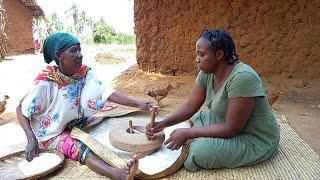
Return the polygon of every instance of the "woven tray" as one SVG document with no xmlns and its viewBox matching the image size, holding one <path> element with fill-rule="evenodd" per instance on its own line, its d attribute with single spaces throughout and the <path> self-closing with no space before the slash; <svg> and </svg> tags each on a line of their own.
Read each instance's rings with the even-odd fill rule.
<svg viewBox="0 0 320 180">
<path fill-rule="evenodd" d="M 48 150 L 40 150 L 40 153 L 51 153 L 55 154 L 59 156 L 60 162 L 56 165 L 50 168 L 40 171 L 42 172 L 27 175 L 23 173 L 23 171 L 19 169 L 19 163 L 21 163 L 25 158 L 25 151 L 22 151 L 14 152 L 10 154 L 0 158 L 0 175 L 1 179 L 34 179 L 46 176 L 48 174 L 58 169 L 62 164 L 65 158 L 63 154 L 56 150 L 52 149 Z"/>
</svg>

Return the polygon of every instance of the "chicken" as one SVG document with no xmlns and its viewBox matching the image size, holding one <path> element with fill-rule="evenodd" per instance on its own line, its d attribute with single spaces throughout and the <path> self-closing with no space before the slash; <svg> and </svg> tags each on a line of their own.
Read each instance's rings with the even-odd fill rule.
<svg viewBox="0 0 320 180">
<path fill-rule="evenodd" d="M 164 87 L 166 88 L 155 90 L 150 91 L 146 94 L 148 95 L 156 100 L 160 108 L 164 106 L 163 105 L 161 101 L 164 98 L 168 95 L 169 91 L 171 91 L 173 88 L 171 84 L 169 84 Z"/>
<path fill-rule="evenodd" d="M 6 105 L 7 101 L 5 100 L 9 99 L 9 96 L 8 95 L 4 95 L 3 101 L 0 102 L 0 115 L 5 111 L 6 107 Z"/>
<path fill-rule="evenodd" d="M 282 93 L 281 90 L 275 90 L 270 92 L 266 91 L 268 99 L 268 101 L 272 111 L 275 112 L 277 111 L 271 106 L 275 103 L 273 102 L 276 102 L 277 101 L 281 93 Z"/>
</svg>

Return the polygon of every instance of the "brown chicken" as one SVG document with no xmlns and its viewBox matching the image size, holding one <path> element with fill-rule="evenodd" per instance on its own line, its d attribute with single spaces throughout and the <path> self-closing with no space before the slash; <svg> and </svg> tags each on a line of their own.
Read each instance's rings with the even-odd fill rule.
<svg viewBox="0 0 320 180">
<path fill-rule="evenodd" d="M 270 92 L 266 91 L 268 99 L 268 101 L 272 111 L 275 112 L 277 111 L 271 106 L 275 103 L 273 102 L 276 102 L 277 101 L 281 93 L 282 93 L 281 90 L 274 90 Z"/>
<path fill-rule="evenodd" d="M 155 99 L 157 102 L 159 106 L 159 107 L 163 107 L 163 105 L 161 101 L 164 97 L 165 98 L 168 94 L 173 88 L 171 84 L 169 84 L 164 87 L 166 88 L 155 90 L 150 91 L 146 94 L 148 95 Z"/>
<path fill-rule="evenodd" d="M 3 101 L 0 102 L 0 115 L 5 111 L 7 102 L 6 100 L 10 98 L 9 97 L 8 95 L 4 95 Z"/>
</svg>

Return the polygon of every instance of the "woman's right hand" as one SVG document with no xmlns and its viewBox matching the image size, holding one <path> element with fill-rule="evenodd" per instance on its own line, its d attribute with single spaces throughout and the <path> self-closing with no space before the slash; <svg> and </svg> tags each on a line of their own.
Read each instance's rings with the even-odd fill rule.
<svg viewBox="0 0 320 180">
<path fill-rule="evenodd" d="M 39 147 L 37 139 L 30 139 L 32 140 L 28 140 L 28 143 L 26 147 L 25 154 L 26 160 L 29 162 L 33 160 L 35 158 L 33 157 L 38 157 L 39 155 Z"/>
<path fill-rule="evenodd" d="M 152 139 L 154 138 L 154 134 L 158 133 L 162 131 L 163 131 L 164 127 L 162 124 L 163 121 L 159 121 L 161 122 L 154 122 L 154 126 L 155 127 L 151 128 L 149 123 L 146 127 L 146 133 L 148 140 Z"/>
</svg>

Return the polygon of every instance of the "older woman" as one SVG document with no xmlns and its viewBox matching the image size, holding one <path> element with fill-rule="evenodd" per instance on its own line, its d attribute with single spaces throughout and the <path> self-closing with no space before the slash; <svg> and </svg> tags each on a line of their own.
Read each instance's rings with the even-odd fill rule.
<svg viewBox="0 0 320 180">
<path fill-rule="evenodd" d="M 205 30 L 200 36 L 196 43 L 196 57 L 195 61 L 200 71 L 196 79 L 196 83 L 191 92 L 189 99 L 175 112 L 155 125 L 153 129 L 147 126 L 147 137 L 152 138 L 155 133 L 160 131 L 165 128 L 192 118 L 193 128 L 177 129 L 172 132 L 165 144 L 168 144 L 167 148 L 174 150 L 179 149 L 188 139 L 192 140 L 190 146 L 190 151 L 184 166 L 191 171 L 196 171 L 200 169 L 210 169 L 226 167 L 231 168 L 255 164 L 269 159 L 277 154 L 279 139 L 279 128 L 275 117 L 270 108 L 262 82 L 258 75 L 250 66 L 238 61 L 233 40 L 229 33 L 221 29 Z M 205 103 L 209 109 L 203 111 L 199 111 L 200 107 Z"/>
<path fill-rule="evenodd" d="M 88 66 L 82 64 L 82 57 L 80 43 L 75 37 L 67 33 L 60 32 L 51 34 L 44 42 L 43 52 L 45 63 L 49 63 L 55 60 L 56 66 L 48 66 L 47 69 L 42 71 L 35 80 L 31 90 L 26 93 L 16 110 L 19 121 L 26 134 L 28 141 L 26 148 L 26 159 L 31 162 L 34 157 L 39 155 L 39 148 L 53 148 L 62 152 L 68 157 L 86 164 L 89 168 L 101 174 L 113 179 L 132 179 L 138 167 L 138 157 L 134 156 L 128 163 L 127 168 L 121 169 L 115 169 L 107 164 L 89 149 L 86 145 L 70 136 L 70 131 L 73 126 L 80 127 L 87 126 L 95 122 L 94 114 L 101 109 L 107 100 L 124 105 L 139 108 L 143 110 L 150 110 L 151 103 L 130 98 L 105 85 L 94 73 Z"/>
</svg>

